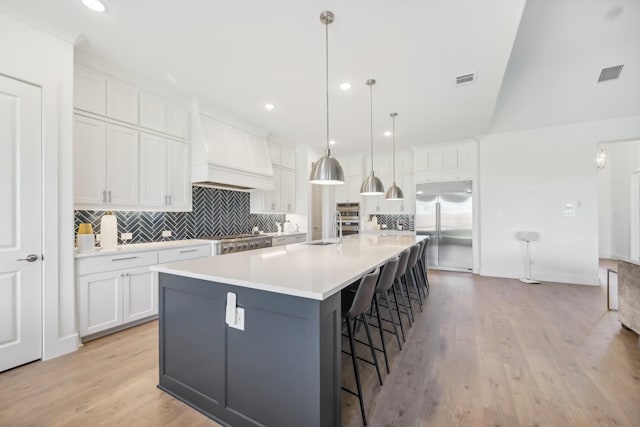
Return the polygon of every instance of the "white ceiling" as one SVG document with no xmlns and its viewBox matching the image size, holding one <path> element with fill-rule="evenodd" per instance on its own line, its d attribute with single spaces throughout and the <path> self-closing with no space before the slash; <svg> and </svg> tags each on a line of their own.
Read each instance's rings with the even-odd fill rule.
<svg viewBox="0 0 640 427">
<path fill-rule="evenodd" d="M 529 0 L 525 10 L 525 0 L 406 0 L 402 1 L 364 0 L 310 2 L 297 0 L 178 0 L 105 0 L 109 13 L 99 15 L 86 9 L 79 0 L 0 0 L 0 10 L 76 43 L 77 50 L 140 75 L 185 96 L 198 96 L 203 104 L 270 133 L 273 138 L 287 144 L 325 145 L 324 27 L 319 21 L 320 11 L 333 10 L 337 20 L 330 27 L 331 137 L 338 141 L 334 154 L 368 151 L 369 138 L 369 98 L 365 80 L 374 77 L 374 127 L 376 150 L 389 151 L 390 138 L 381 135 L 391 127 L 390 112 L 397 111 L 398 147 L 468 138 L 488 133 L 490 129 L 514 129 L 640 113 L 640 60 L 640 15 L 637 0 Z M 621 80 L 595 86 L 600 67 L 625 63 Z M 477 72 L 477 83 L 455 88 L 455 75 Z M 353 86 L 349 92 L 342 92 L 337 85 L 348 80 Z M 271 113 L 263 108 L 267 101 L 277 106 Z M 176 84 L 165 79 L 166 72 L 175 76 Z"/>
</svg>

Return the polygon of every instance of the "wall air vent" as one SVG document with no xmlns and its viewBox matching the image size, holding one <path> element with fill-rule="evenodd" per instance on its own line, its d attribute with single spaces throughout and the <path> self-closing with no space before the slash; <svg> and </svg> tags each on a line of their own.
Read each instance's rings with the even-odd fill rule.
<svg viewBox="0 0 640 427">
<path fill-rule="evenodd" d="M 600 75 L 598 79 L 598 83 L 601 82 L 618 79 L 620 75 L 624 65 L 619 65 L 615 66 L 609 67 L 602 69 Z"/>
<path fill-rule="evenodd" d="M 456 85 L 460 85 L 467 84 L 471 83 L 475 81 L 475 73 L 471 73 L 462 75 L 456 77 Z"/>
</svg>

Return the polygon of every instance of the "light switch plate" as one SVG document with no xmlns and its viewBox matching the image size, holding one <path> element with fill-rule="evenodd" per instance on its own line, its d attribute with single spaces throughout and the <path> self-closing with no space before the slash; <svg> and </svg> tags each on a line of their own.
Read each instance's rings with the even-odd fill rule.
<svg viewBox="0 0 640 427">
<path fill-rule="evenodd" d="M 172 232 L 169 230 L 165 230 L 163 231 L 162 232 L 162 237 L 170 237 L 172 236 Z"/>
</svg>

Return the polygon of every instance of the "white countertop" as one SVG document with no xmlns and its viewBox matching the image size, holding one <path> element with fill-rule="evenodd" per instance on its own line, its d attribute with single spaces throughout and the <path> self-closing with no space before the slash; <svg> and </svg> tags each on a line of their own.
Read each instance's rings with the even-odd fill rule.
<svg viewBox="0 0 640 427">
<path fill-rule="evenodd" d="M 213 243 L 209 240 L 197 239 L 190 239 L 188 240 L 177 240 L 156 242 L 132 244 L 122 245 L 118 245 L 116 249 L 107 250 L 97 247 L 91 252 L 84 252 L 80 253 L 75 250 L 75 258 L 82 258 L 103 255 L 110 255 L 118 253 L 125 253 L 176 248 L 182 247 L 197 246 L 210 245 Z"/>
<path fill-rule="evenodd" d="M 303 243 L 261 249 L 159 265 L 150 267 L 155 271 L 193 278 L 318 300 L 324 300 L 339 291 L 365 274 L 423 238 L 423 236 L 407 235 L 367 235 L 347 236 L 341 245 L 316 246 Z"/>
<path fill-rule="evenodd" d="M 301 235 L 305 235 L 308 233 L 304 232 L 300 231 L 301 232 L 274 232 L 264 233 L 261 235 L 273 237 L 288 236 Z"/>
</svg>

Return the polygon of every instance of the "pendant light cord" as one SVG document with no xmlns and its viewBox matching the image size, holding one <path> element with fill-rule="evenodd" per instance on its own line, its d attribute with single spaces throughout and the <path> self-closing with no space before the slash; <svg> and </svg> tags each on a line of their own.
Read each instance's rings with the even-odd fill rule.
<svg viewBox="0 0 640 427">
<path fill-rule="evenodd" d="M 325 48 L 326 56 L 326 108 L 327 112 L 326 129 L 326 140 L 327 152 L 328 154 L 330 149 L 329 146 L 329 113 L 329 58 L 328 49 L 329 51 L 328 40 L 329 36 L 328 31 L 328 22 L 325 25 L 325 44 L 326 50 Z"/>
<path fill-rule="evenodd" d="M 373 107 L 372 94 L 372 90 L 373 84 L 371 84 L 370 87 L 370 126 L 371 148 L 371 172 L 373 175 L 374 171 L 374 166 L 373 145 Z"/>
<path fill-rule="evenodd" d="M 396 170 L 395 149 L 395 115 L 392 115 L 392 122 L 393 142 L 393 185 L 397 184 L 396 183 Z"/>
</svg>

